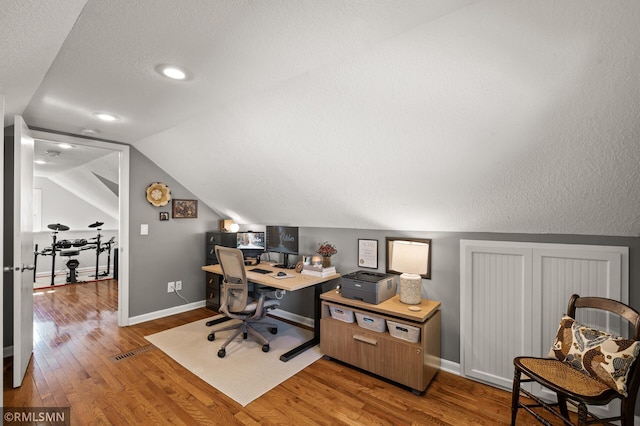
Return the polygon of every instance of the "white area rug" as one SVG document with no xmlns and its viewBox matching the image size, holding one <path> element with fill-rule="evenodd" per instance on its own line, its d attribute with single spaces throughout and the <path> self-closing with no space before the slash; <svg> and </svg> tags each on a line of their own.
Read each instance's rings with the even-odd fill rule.
<svg viewBox="0 0 640 426">
<path fill-rule="evenodd" d="M 265 322 L 275 322 L 278 327 L 278 333 L 274 335 L 265 330 L 265 335 L 270 341 L 270 350 L 267 354 L 262 351 L 262 346 L 250 334 L 247 341 L 243 341 L 241 335 L 226 347 L 226 358 L 220 358 L 216 355 L 220 347 L 232 331 L 220 332 L 212 343 L 206 339 L 211 330 L 229 325 L 230 321 L 209 328 L 204 324 L 213 318 L 209 318 L 144 337 L 150 342 L 193 373 L 240 404 L 244 407 L 257 398 L 322 357 L 318 344 L 287 362 L 279 361 L 280 356 L 301 343 L 313 337 L 312 332 L 266 317 Z"/>
</svg>

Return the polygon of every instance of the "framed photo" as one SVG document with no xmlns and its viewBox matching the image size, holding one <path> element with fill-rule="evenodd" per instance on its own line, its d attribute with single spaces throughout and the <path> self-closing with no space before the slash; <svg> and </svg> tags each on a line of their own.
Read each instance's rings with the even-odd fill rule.
<svg viewBox="0 0 640 426">
<path fill-rule="evenodd" d="M 394 274 L 402 274 L 402 271 L 394 270 L 393 259 L 393 241 L 419 242 L 417 243 L 427 244 L 427 250 L 428 252 L 425 257 L 424 262 L 426 262 L 427 267 L 427 271 L 425 274 L 421 274 L 421 277 L 425 279 L 431 279 L 431 239 L 414 238 L 398 237 L 399 238 L 391 237 L 386 237 L 386 272 Z"/>
<path fill-rule="evenodd" d="M 363 268 L 367 268 L 378 269 L 378 240 L 370 239 L 358 239 L 358 266 Z"/>
<path fill-rule="evenodd" d="M 172 204 L 172 216 L 174 219 L 181 218 L 197 218 L 198 201 L 196 200 L 177 199 L 173 199 Z"/>
<path fill-rule="evenodd" d="M 159 215 L 159 220 L 162 221 L 168 221 L 169 219 L 169 212 L 160 212 Z"/>
</svg>

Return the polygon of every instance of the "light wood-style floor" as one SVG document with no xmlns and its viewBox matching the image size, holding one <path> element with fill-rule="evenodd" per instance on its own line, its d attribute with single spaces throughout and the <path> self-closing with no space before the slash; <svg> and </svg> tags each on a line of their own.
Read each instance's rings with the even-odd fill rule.
<svg viewBox="0 0 640 426">
<path fill-rule="evenodd" d="M 39 292 L 34 296 L 34 354 L 22 387 L 11 390 L 11 358 L 4 361 L 4 407 L 71 407 L 71 424 L 78 425 L 233 425 L 507 425 L 510 420 L 510 393 L 440 371 L 423 396 L 417 396 L 406 389 L 333 361 L 321 359 L 243 408 L 238 404 L 204 382 L 156 348 L 116 361 L 112 357 L 147 346 L 146 335 L 212 316 L 213 312 L 204 308 L 128 327 L 117 327 L 117 281 L 103 281 L 57 287 L 53 293 Z M 535 424 L 530 416 L 522 412 L 518 417 L 518 425 Z M 216 346 L 212 343 L 211 356 L 216 356 Z M 203 339 L 209 333 L 203 329 Z"/>
</svg>

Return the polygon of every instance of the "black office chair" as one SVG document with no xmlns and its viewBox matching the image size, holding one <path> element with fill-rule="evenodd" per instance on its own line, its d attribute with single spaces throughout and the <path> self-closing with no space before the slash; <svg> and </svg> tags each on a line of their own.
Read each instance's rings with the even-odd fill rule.
<svg viewBox="0 0 640 426">
<path fill-rule="evenodd" d="M 262 352 L 270 351 L 269 341 L 255 329 L 255 325 L 259 324 L 267 327 L 271 334 L 277 334 L 277 325 L 273 323 L 267 323 L 261 322 L 269 310 L 274 309 L 280 304 L 278 300 L 268 298 L 266 292 L 257 292 L 258 299 L 253 298 L 249 290 L 249 285 L 246 275 L 243 253 L 240 249 L 215 246 L 215 252 L 223 273 L 223 279 L 221 293 L 221 301 L 220 312 L 232 319 L 240 319 L 240 324 L 233 324 L 211 332 L 208 339 L 211 341 L 215 340 L 215 334 L 222 331 L 231 330 L 236 330 L 223 344 L 217 354 L 222 359 L 226 354 L 226 348 L 239 334 L 243 332 L 243 339 L 247 339 L 249 333 L 262 344 Z"/>
<path fill-rule="evenodd" d="M 640 381 L 636 359 L 640 350 L 640 314 L 625 304 L 614 300 L 596 297 L 580 297 L 574 294 L 570 299 L 566 316 L 562 317 L 555 341 L 547 358 L 531 357 L 518 357 L 513 360 L 515 368 L 512 398 L 512 416 L 511 425 L 515 425 L 518 409 L 522 408 L 534 416 L 537 420 L 546 425 L 551 424 L 541 415 L 545 413 L 533 409 L 541 407 L 568 425 L 572 425 L 567 406 L 567 401 L 578 408 L 578 426 L 594 423 L 606 423 L 619 420 L 623 426 L 633 426 L 635 405 Z M 608 333 L 585 326 L 575 321 L 577 308 L 605 315 L 611 313 L 625 319 L 633 328 L 633 340 L 613 336 Z M 619 416 L 601 419 L 589 412 L 588 405 L 604 405 L 616 399 L 621 400 L 621 412 Z M 557 402 L 550 403 L 519 387 L 523 382 L 536 382 L 557 394 Z M 531 403 L 520 399 L 520 392 L 532 399 Z"/>
</svg>

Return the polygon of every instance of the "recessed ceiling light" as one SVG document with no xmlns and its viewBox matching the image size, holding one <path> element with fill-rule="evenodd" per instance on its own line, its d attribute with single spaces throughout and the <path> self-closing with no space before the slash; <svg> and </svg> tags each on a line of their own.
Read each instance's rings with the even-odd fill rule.
<svg viewBox="0 0 640 426">
<path fill-rule="evenodd" d="M 159 65 L 155 68 L 158 73 L 166 77 L 176 80 L 185 80 L 187 77 L 187 72 L 183 69 L 179 67 L 171 65 L 161 64 L 163 65 Z"/>
<path fill-rule="evenodd" d="M 109 113 L 99 112 L 94 112 L 93 115 L 104 121 L 113 121 L 118 120 L 118 117 L 115 115 Z"/>
<path fill-rule="evenodd" d="M 99 130 L 84 128 L 86 129 L 82 129 L 81 132 L 82 133 L 86 135 L 95 135 L 100 132 L 97 131 Z"/>
<path fill-rule="evenodd" d="M 42 160 L 35 160 L 34 162 L 37 164 L 41 165 L 46 164 L 46 161 Z"/>
<path fill-rule="evenodd" d="M 60 148 L 65 149 L 69 149 L 73 148 L 73 145 L 66 143 L 59 143 L 57 146 Z"/>
</svg>

